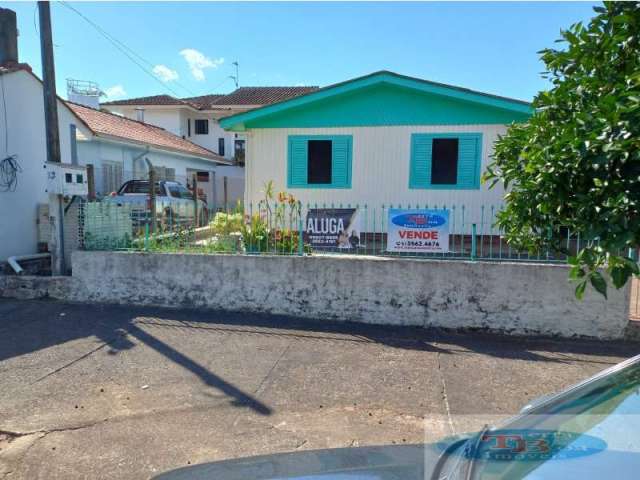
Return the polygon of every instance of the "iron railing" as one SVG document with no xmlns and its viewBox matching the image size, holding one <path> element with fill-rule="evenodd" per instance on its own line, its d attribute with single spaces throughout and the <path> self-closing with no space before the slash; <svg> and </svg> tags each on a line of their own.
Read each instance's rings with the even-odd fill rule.
<svg viewBox="0 0 640 480">
<path fill-rule="evenodd" d="M 566 261 L 568 255 L 573 255 L 588 243 L 567 230 L 559 240 L 563 247 L 563 253 L 548 249 L 532 252 L 515 249 L 505 241 L 503 233 L 494 225 L 500 205 L 477 205 L 472 208 L 466 205 L 398 204 L 383 205 L 353 204 L 302 204 L 292 199 L 283 198 L 272 202 L 264 201 L 224 212 L 216 212 L 196 207 L 190 199 L 180 202 L 156 199 L 155 217 L 148 202 L 124 203 L 107 200 L 81 203 L 79 210 L 79 229 L 80 247 L 86 250 L 136 250 L 140 251 L 291 255 L 369 255 L 431 259 L 520 261 L 554 263 Z M 447 211 L 449 216 L 448 247 L 445 251 L 389 251 L 389 209 L 430 210 Z M 332 232 L 329 222 L 341 216 L 349 224 L 347 232 Z M 325 223 L 317 219 L 324 215 Z"/>
</svg>

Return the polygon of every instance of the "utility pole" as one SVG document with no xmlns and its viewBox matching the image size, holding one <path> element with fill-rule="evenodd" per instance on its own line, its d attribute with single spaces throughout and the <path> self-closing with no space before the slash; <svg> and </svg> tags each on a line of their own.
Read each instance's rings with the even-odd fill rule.
<svg viewBox="0 0 640 480">
<path fill-rule="evenodd" d="M 51 21 L 49 1 L 38 1 L 41 51 L 43 83 L 43 93 L 46 139 L 46 155 L 47 162 L 60 163 L 61 159 L 57 107 L 57 99 L 55 81 L 55 73 Z M 52 270 L 54 275 L 62 275 L 65 269 L 64 248 L 64 216 L 62 195 L 49 193 L 49 207 L 50 223 L 52 227 L 51 249 L 52 257 Z"/>
</svg>

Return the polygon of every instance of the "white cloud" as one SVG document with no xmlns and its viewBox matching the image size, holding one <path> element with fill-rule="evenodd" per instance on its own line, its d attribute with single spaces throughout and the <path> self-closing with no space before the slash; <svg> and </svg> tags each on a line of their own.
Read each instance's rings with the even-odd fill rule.
<svg viewBox="0 0 640 480">
<path fill-rule="evenodd" d="M 111 87 L 107 88 L 104 92 L 109 100 L 113 100 L 125 97 L 127 94 L 123 86 L 119 84 Z"/>
<path fill-rule="evenodd" d="M 198 81 L 203 81 L 205 78 L 204 69 L 211 68 L 216 68 L 224 63 L 224 58 L 212 59 L 206 56 L 202 53 L 194 49 L 183 49 L 179 53 L 185 59 L 194 78 Z"/>
<path fill-rule="evenodd" d="M 152 70 L 154 75 L 164 82 L 169 82 L 177 80 L 179 77 L 178 73 L 165 65 L 161 64 L 154 66 Z"/>
</svg>

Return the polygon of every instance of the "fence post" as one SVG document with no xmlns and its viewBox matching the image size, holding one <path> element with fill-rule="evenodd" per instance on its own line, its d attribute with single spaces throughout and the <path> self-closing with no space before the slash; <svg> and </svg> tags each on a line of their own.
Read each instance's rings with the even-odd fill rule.
<svg viewBox="0 0 640 480">
<path fill-rule="evenodd" d="M 476 223 L 473 223 L 472 226 L 471 250 L 471 260 L 476 260 L 477 253 L 476 234 L 476 227 L 477 227 Z"/>
<path fill-rule="evenodd" d="M 94 201 L 96 198 L 95 181 L 95 177 L 94 166 L 91 164 L 87 164 L 86 167 L 87 171 L 87 175 L 88 193 L 87 195 L 88 201 Z"/>
<path fill-rule="evenodd" d="M 223 191 L 224 211 L 229 214 L 228 199 L 228 177 L 224 175 L 223 180 Z"/>
<path fill-rule="evenodd" d="M 298 225 L 299 232 L 298 239 L 298 255 L 303 257 L 304 253 L 304 240 L 303 236 L 304 230 L 303 226 L 302 211 L 301 204 L 299 201 L 299 206 Z"/>
<path fill-rule="evenodd" d="M 150 222 L 147 221 L 147 225 L 150 223 L 150 229 L 151 233 L 155 233 L 156 229 L 156 193 L 155 189 L 156 177 L 154 169 L 150 167 L 149 172 L 149 198 L 150 206 L 149 204 L 150 218 Z"/>
<path fill-rule="evenodd" d="M 195 172 L 192 177 L 193 194 L 194 208 L 194 228 L 198 228 L 198 192 L 197 175 Z"/>
</svg>

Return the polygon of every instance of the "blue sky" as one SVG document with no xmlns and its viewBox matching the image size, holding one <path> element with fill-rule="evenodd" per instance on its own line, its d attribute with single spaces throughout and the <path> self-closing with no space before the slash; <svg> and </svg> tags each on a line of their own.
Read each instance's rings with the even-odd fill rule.
<svg viewBox="0 0 640 480">
<path fill-rule="evenodd" d="M 502 95 L 528 100 L 547 84 L 539 75 L 543 68 L 536 51 L 553 45 L 563 27 L 591 18 L 593 2 L 551 3 L 267 3 L 75 2 L 72 6 L 142 58 L 139 62 L 156 75 L 153 79 L 129 60 L 75 12 L 56 2 L 52 6 L 57 86 L 62 97 L 66 95 L 65 78 L 95 81 L 114 98 L 177 92 L 179 97 L 231 91 L 235 86 L 228 76 L 234 73 L 233 60 L 240 63 L 240 85 L 327 85 L 382 69 Z M 31 64 L 39 77 L 41 69 L 36 2 L 0 2 L 1 7 L 14 9 L 18 14 L 20 59 Z"/>
</svg>

